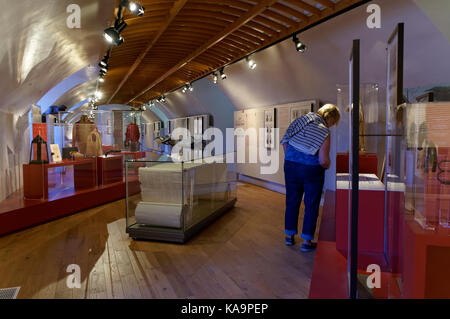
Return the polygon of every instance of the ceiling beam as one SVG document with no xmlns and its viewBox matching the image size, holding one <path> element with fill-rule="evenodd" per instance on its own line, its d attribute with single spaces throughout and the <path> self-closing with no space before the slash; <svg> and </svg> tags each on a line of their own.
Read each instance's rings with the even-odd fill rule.
<svg viewBox="0 0 450 319">
<path fill-rule="evenodd" d="M 165 24 L 160 28 L 158 32 L 153 39 L 149 44 L 142 52 L 130 68 L 125 76 L 122 80 L 117 88 L 108 100 L 107 104 L 109 104 L 112 100 L 117 94 L 133 73 L 141 63 L 142 61 L 151 49 L 160 38 L 170 25 L 183 7 L 184 7 L 188 0 L 178 0 L 173 6 L 170 11 L 168 18 Z"/>
<path fill-rule="evenodd" d="M 153 82 L 137 95 L 132 98 L 128 103 L 134 100 L 138 97 L 142 95 L 160 83 L 183 67 L 188 63 L 210 48 L 217 44 L 229 35 L 253 19 L 253 18 L 261 13 L 279 0 L 262 0 L 255 5 L 244 14 L 237 20 L 233 23 L 227 27 L 221 32 L 215 36 L 209 41 L 200 47 L 191 54 L 182 60 Z"/>
<path fill-rule="evenodd" d="M 323 6 L 324 6 L 333 10 L 335 10 L 335 3 L 331 2 L 333 1 L 327 0 L 313 0 L 316 2 L 322 5 Z"/>
<path fill-rule="evenodd" d="M 321 10 L 303 1 L 299 0 L 283 0 L 286 2 L 300 8 L 309 12 L 316 15 L 321 15 Z"/>
</svg>

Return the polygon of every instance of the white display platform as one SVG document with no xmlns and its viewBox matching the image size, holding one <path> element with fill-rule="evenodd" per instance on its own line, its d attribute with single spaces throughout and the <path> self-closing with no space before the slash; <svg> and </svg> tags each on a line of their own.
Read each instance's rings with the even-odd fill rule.
<svg viewBox="0 0 450 319">
<path fill-rule="evenodd" d="M 359 174 L 359 190 L 385 191 L 385 186 L 375 174 Z M 336 173 L 336 190 L 343 189 L 349 190 L 350 186 L 349 184 L 350 182 L 349 178 L 349 173 Z"/>
</svg>

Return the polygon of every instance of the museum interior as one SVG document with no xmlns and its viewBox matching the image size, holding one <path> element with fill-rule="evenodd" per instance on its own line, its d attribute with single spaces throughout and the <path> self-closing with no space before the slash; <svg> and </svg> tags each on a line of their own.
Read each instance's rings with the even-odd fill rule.
<svg viewBox="0 0 450 319">
<path fill-rule="evenodd" d="M 3 5 L 0 22 L 4 42 L 0 54 L 0 299 L 260 299 L 450 299 L 450 20 L 450 0 L 214 0 L 21 0 Z M 302 239 L 296 235 L 294 246 L 285 245 L 286 184 L 284 171 L 285 155 L 280 141 L 293 121 L 328 104 L 336 105 L 340 112 L 340 122 L 330 129 L 330 166 L 326 172 L 312 252 L 301 251 Z M 299 223 L 301 228 L 305 207 L 301 205 Z"/>
</svg>

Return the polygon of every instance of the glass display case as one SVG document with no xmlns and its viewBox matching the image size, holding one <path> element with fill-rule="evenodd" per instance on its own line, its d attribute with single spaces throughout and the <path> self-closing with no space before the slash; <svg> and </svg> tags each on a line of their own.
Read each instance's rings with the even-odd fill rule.
<svg viewBox="0 0 450 319">
<path fill-rule="evenodd" d="M 113 116 L 112 123 L 113 121 L 113 142 L 114 148 L 122 151 L 137 152 L 142 150 L 144 131 L 145 133 L 145 122 L 142 116 L 142 111 L 131 110 L 127 111 L 121 110 L 115 110 L 112 112 Z"/>
<path fill-rule="evenodd" d="M 450 235 L 449 222 L 450 194 L 450 117 L 449 113 L 450 103 L 403 104 L 403 78 L 403 25 L 399 24 L 388 43 L 388 70 L 386 100 L 384 111 L 385 117 L 378 115 L 378 121 L 386 130 L 365 127 L 361 128 L 361 114 L 348 114 L 350 153 L 348 157 L 348 173 L 337 173 L 336 206 L 336 247 L 348 258 L 349 294 L 351 298 L 450 298 L 450 280 L 447 273 L 450 268 Z M 382 161 L 373 172 L 368 172 L 361 145 L 385 144 L 384 154 L 378 149 L 377 155 Z M 364 100 L 364 86 L 360 86 L 355 68 L 351 63 L 349 96 L 353 101 Z"/>
<path fill-rule="evenodd" d="M 126 211 L 126 222 L 127 232 L 133 239 L 148 239 L 183 243 L 228 210 L 233 207 L 236 201 L 236 187 L 237 175 L 234 163 L 226 163 L 227 156 L 223 155 L 198 161 L 176 162 L 166 157 L 156 160 L 143 159 L 126 161 L 127 206 Z"/>
<path fill-rule="evenodd" d="M 383 180 L 383 166 L 385 150 L 385 115 L 384 108 L 380 103 L 379 85 L 375 83 L 366 83 L 360 85 L 360 110 L 358 130 L 359 130 L 359 166 L 361 173 L 369 174 L 374 174 Z M 342 174 L 349 173 L 350 134 L 351 126 L 349 122 L 350 118 L 349 95 L 349 85 L 337 85 L 337 105 L 341 114 L 341 118 L 332 136 L 336 153 L 336 174 Z M 335 134 L 339 134 L 339 138 L 333 138 Z"/>
<path fill-rule="evenodd" d="M 373 298 L 378 292 L 376 284 L 370 278 L 373 270 L 390 274 L 392 281 L 383 282 L 384 288 L 392 283 L 399 290 L 396 279 L 401 278 L 401 217 L 403 213 L 402 206 L 404 202 L 404 189 L 401 182 L 402 175 L 399 171 L 400 167 L 402 134 L 386 121 L 386 107 L 380 103 L 379 85 L 375 83 L 359 84 L 359 43 L 356 42 L 350 63 L 350 86 L 338 86 L 338 106 L 341 112 L 341 120 L 337 129 L 339 136 L 347 136 L 335 140 L 337 153 L 336 164 L 336 203 L 335 207 L 336 221 L 336 248 L 347 260 L 349 287 L 348 291 L 351 298 Z M 386 145 L 394 147 L 396 151 L 388 151 Z M 386 288 L 384 298 L 391 297 Z"/>
<path fill-rule="evenodd" d="M 33 137 L 39 136 L 45 143 L 48 156 L 48 160 L 39 162 L 34 159 L 23 165 L 24 199 L 52 200 L 73 195 L 79 192 L 115 183 L 124 182 L 123 156 L 119 150 L 115 150 L 113 145 L 112 122 L 112 113 L 107 111 L 88 111 L 79 113 L 74 118 L 73 114 L 65 113 L 67 119 L 62 122 L 43 123 L 33 124 Z M 37 156 L 37 151 L 31 152 L 33 158 Z"/>
<path fill-rule="evenodd" d="M 421 104 L 405 104 L 401 106 L 402 128 L 405 132 L 406 140 L 404 146 L 405 157 L 406 211 L 424 230 L 436 230 L 442 227 L 449 228 L 450 164 L 450 141 L 449 137 L 450 131 L 450 103 L 425 103 Z"/>
<path fill-rule="evenodd" d="M 400 255 L 401 288 L 402 298 L 450 298 L 450 281 L 447 276 L 450 268 L 450 231 L 449 226 L 450 192 L 450 112 L 450 102 L 434 103 L 404 104 L 397 107 L 394 113 L 398 128 L 403 134 L 400 153 L 392 142 L 389 150 L 400 163 L 392 162 L 394 177 L 404 188 L 404 206 L 400 205 L 394 200 L 388 201 L 388 208 L 395 206 L 400 214 L 399 229 L 393 234 L 398 234 Z"/>
</svg>

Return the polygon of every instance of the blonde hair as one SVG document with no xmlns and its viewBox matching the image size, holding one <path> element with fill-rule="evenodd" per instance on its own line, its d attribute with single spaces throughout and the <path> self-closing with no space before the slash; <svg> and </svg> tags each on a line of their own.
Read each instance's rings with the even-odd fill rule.
<svg viewBox="0 0 450 319">
<path fill-rule="evenodd" d="M 323 106 L 316 112 L 331 126 L 334 125 L 337 125 L 340 119 L 340 112 L 336 105 L 331 104 L 327 104 Z"/>
</svg>

